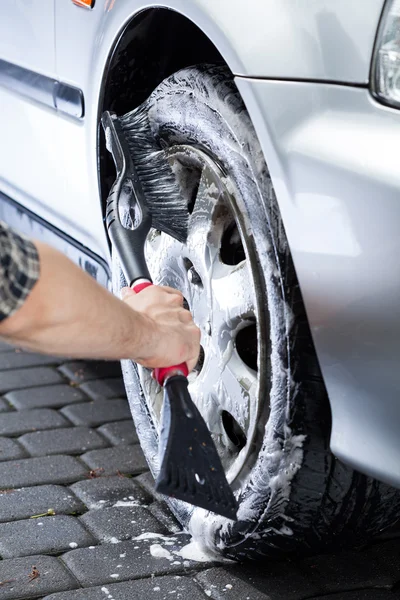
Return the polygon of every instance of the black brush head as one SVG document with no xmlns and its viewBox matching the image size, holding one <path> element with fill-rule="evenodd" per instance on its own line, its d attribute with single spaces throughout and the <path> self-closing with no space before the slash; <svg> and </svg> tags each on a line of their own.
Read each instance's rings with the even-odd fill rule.
<svg viewBox="0 0 400 600">
<path fill-rule="evenodd" d="M 164 385 L 164 400 L 160 441 L 160 452 L 162 456 L 162 463 L 156 483 L 156 490 L 161 493 L 184 501 L 221 515 L 232 520 L 236 520 L 237 502 L 228 483 L 218 454 L 206 424 L 197 408 L 191 399 L 187 388 L 188 384 L 187 379 L 182 376 L 175 376 L 169 378 Z"/>
<path fill-rule="evenodd" d="M 183 243 L 186 243 L 189 218 L 187 204 L 166 156 L 165 152 L 161 147 L 159 142 L 155 137 L 148 117 L 148 113 L 151 106 L 151 96 L 147 101 L 129 113 L 118 118 L 129 148 L 130 154 L 144 194 L 147 209 L 151 214 L 153 227 L 165 232 Z"/>
</svg>

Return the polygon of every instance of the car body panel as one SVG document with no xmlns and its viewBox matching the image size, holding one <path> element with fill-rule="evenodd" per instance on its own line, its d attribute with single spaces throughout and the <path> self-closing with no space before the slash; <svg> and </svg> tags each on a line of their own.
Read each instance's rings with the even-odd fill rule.
<svg viewBox="0 0 400 600">
<path fill-rule="evenodd" d="M 0 191 L 0 219 L 18 231 L 35 239 L 39 239 L 43 242 L 48 244 L 54 247 L 92 276 L 101 285 L 111 289 L 111 275 L 108 263 L 101 259 L 95 254 L 83 246 L 73 238 L 67 235 L 64 229 L 59 229 L 47 221 L 43 220 L 37 214 L 30 211 L 26 205 L 23 206 L 6 196 Z"/>
<path fill-rule="evenodd" d="M 400 113 L 376 103 L 366 89 L 308 83 L 259 81 L 237 78 L 237 83 L 255 124 L 272 177 L 295 265 L 321 367 L 331 402 L 333 421 L 331 446 L 334 453 L 356 468 L 396 485 L 400 485 L 400 454 L 399 433 L 400 411 L 400 271 L 397 260 L 400 255 L 400 170 L 398 166 L 398 142 L 400 134 Z"/>
<path fill-rule="evenodd" d="M 109 259 L 108 245 L 102 221 L 101 208 L 99 204 L 96 167 L 92 169 L 94 176 L 89 178 L 86 128 L 84 122 L 61 115 L 49 107 L 0 86 L 0 97 L 2 140 L 0 147 L 0 189 L 5 193 L 86 246 L 104 258 Z M 0 27 L 0 58 L 46 76 L 57 78 L 56 66 L 55 21 L 54 0 L 9 0 L 6 10 L 1 10 Z"/>
<path fill-rule="evenodd" d="M 384 0 L 308 0 L 304 2 L 297 0 L 249 0 L 244 7 L 242 2 L 227 0 L 167 0 L 149 3 L 142 0 L 117 1 L 107 0 L 97 1 L 93 12 L 79 9 L 67 0 L 56 2 L 57 67 L 60 77 L 72 81 L 83 88 L 87 88 L 88 74 L 93 74 L 92 68 L 98 60 L 103 61 L 103 53 L 109 51 L 123 26 L 142 10 L 151 7 L 169 8 L 176 11 L 194 22 L 216 46 L 234 74 L 272 78 L 333 80 L 361 84 L 368 82 L 371 55 Z"/>
<path fill-rule="evenodd" d="M 0 58 L 48 76 L 55 76 L 56 72 L 55 53 L 55 0 L 9 0 L 0 8 Z"/>
<path fill-rule="evenodd" d="M 101 257 L 108 260 L 109 254 L 98 190 L 96 162 L 90 163 L 92 155 L 88 150 L 88 141 L 85 122 L 65 116 L 57 115 L 56 111 L 0 88 L 0 105 L 3 112 L 11 117 L 1 121 L 3 143 L 0 146 L 0 190 L 4 193 L 79 241 Z M 15 140 L 13 144 L 3 142 L 6 140 Z"/>
</svg>

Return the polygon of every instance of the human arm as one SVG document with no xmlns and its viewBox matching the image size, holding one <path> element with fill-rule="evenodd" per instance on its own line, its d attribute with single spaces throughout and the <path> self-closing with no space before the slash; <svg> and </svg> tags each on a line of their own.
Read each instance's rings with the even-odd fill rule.
<svg viewBox="0 0 400 600">
<path fill-rule="evenodd" d="M 63 255 L 46 244 L 35 242 L 40 264 L 40 275 L 22 305 L 12 315 L 0 321 L 0 337 L 16 345 L 39 352 L 81 358 L 119 359 L 129 358 L 151 368 L 188 362 L 189 369 L 193 368 L 197 360 L 200 334 L 189 313 L 182 306 L 183 299 L 180 293 L 169 288 L 152 287 L 145 290 L 139 296 L 130 291 L 125 293 L 125 301 L 121 301 L 105 289 Z"/>
</svg>

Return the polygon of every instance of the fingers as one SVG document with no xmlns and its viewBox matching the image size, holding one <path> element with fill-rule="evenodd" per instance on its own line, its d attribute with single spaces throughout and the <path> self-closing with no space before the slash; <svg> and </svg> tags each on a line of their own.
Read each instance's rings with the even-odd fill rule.
<svg viewBox="0 0 400 600">
<path fill-rule="evenodd" d="M 120 292 L 121 296 L 122 301 L 123 300 L 128 297 L 136 295 L 136 293 L 132 288 L 128 287 L 123 287 Z"/>
<path fill-rule="evenodd" d="M 160 298 L 165 298 L 165 301 L 171 304 L 176 304 L 174 305 L 182 306 L 184 301 L 183 294 L 179 290 L 166 286 L 157 286 L 156 289 L 158 294 Z"/>
<path fill-rule="evenodd" d="M 183 307 L 184 297 L 180 291 L 166 286 L 159 286 L 155 285 L 147 288 L 138 294 L 128 287 L 121 289 L 122 300 L 138 313 L 147 316 L 145 325 L 148 330 L 142 338 L 146 340 L 141 349 L 140 355 L 133 358 L 145 367 L 152 368 L 159 366 L 169 366 L 173 364 L 187 363 L 190 370 L 196 365 L 200 349 L 200 331 L 194 323 L 191 313 Z"/>
<path fill-rule="evenodd" d="M 198 361 L 198 355 L 197 357 L 189 360 L 187 362 L 188 369 L 189 373 L 191 373 L 196 365 Z"/>
<path fill-rule="evenodd" d="M 183 307 L 183 305 L 184 299 L 182 294 L 169 294 L 167 298 L 168 298 L 168 303 L 171 305 L 176 306 Z"/>
<path fill-rule="evenodd" d="M 167 286 L 163 286 L 156 285 L 147 288 L 140 293 L 147 296 L 143 297 L 152 297 L 160 302 L 164 301 L 171 304 L 183 305 L 183 297 L 182 293 L 178 290 Z M 128 290 L 131 288 L 123 288 Z"/>
<path fill-rule="evenodd" d="M 192 345 L 191 349 L 190 356 L 187 360 L 187 364 L 189 372 L 193 370 L 197 363 L 199 358 L 200 352 L 200 339 L 201 335 L 200 330 L 193 322 L 193 328 L 192 326 L 193 331 L 191 333 Z"/>
<path fill-rule="evenodd" d="M 160 289 L 170 294 L 177 294 L 181 296 L 182 296 L 182 293 L 178 290 L 174 288 L 167 286 L 160 286 L 162 285 L 158 286 L 158 289 Z"/>
<path fill-rule="evenodd" d="M 171 295 L 177 295 L 181 297 L 182 297 L 182 293 L 178 290 L 174 288 L 168 286 L 158 285 L 153 285 L 155 286 L 150 286 L 143 291 L 148 294 L 151 293 L 165 293 Z"/>
<path fill-rule="evenodd" d="M 192 322 L 193 319 L 191 313 L 187 310 L 183 308 L 180 311 L 179 309 L 178 317 L 181 322 L 185 324 L 188 323 Z"/>
<path fill-rule="evenodd" d="M 183 297 L 181 292 L 174 288 L 167 286 L 158 285 L 156 286 L 150 286 L 144 290 L 148 294 L 152 289 L 152 293 L 156 293 L 159 291 L 167 293 L 171 295 L 177 295 Z M 121 290 L 121 296 L 125 295 L 131 295 L 136 293 L 132 288 L 128 287 L 123 287 Z"/>
<path fill-rule="evenodd" d="M 172 366 L 170 361 L 171 357 L 171 351 L 177 350 L 180 347 L 179 355 L 177 352 L 178 357 L 174 364 L 184 362 L 187 364 L 189 373 L 192 372 L 198 361 L 200 352 L 200 340 L 201 336 L 200 329 L 192 322 L 185 325 L 182 329 L 178 340 L 173 340 L 173 335 L 169 339 L 169 347 L 168 358 L 161 364 L 168 366 Z M 182 345 L 182 335 L 185 341 Z M 152 377 L 155 378 L 154 371 L 152 373 Z"/>
<path fill-rule="evenodd" d="M 180 291 L 157 285 L 146 288 L 138 294 L 134 292 L 131 288 L 125 287 L 121 289 L 121 298 L 124 302 L 128 303 L 131 307 L 140 311 L 148 311 L 155 308 L 168 307 L 169 309 L 174 307 L 181 308 L 183 305 L 184 299 L 182 294 Z"/>
</svg>

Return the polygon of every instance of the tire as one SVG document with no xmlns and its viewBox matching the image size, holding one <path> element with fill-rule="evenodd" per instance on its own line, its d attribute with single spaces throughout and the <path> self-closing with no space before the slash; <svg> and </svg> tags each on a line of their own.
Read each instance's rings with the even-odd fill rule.
<svg viewBox="0 0 400 600">
<path fill-rule="evenodd" d="M 230 73 L 223 67 L 205 65 L 182 70 L 167 79 L 154 91 L 147 104 L 155 141 L 161 148 L 170 149 L 178 145 L 194 146 L 217 163 L 233 184 L 242 230 L 246 229 L 251 251 L 247 256 L 255 273 L 257 289 L 264 299 L 264 308 L 260 305 L 257 334 L 263 349 L 258 355 L 259 390 L 264 394 L 248 458 L 232 484 L 239 502 L 238 521 L 234 522 L 174 500 L 169 500 L 171 508 L 184 527 L 189 529 L 193 536 L 211 550 L 233 559 L 280 558 L 288 555 L 320 552 L 337 547 L 362 544 L 369 538 L 397 520 L 400 508 L 399 493 L 392 488 L 356 472 L 336 459 L 329 450 L 331 419 L 329 402 L 316 355 L 286 237 L 268 170 L 256 134 Z M 158 472 L 157 424 L 146 400 L 140 375 L 132 362 L 123 361 L 123 370 L 128 397 L 141 444 L 153 474 Z M 114 289 L 117 294 L 124 283 L 119 266 L 114 264 Z"/>
</svg>

